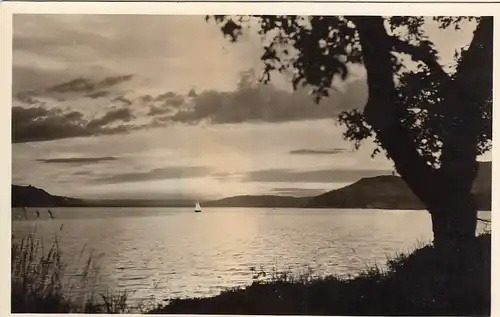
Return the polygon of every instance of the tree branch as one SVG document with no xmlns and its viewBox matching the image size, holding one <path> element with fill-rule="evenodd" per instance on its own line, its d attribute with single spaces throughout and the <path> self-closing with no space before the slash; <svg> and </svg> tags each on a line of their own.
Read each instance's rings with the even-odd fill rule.
<svg viewBox="0 0 500 317">
<path fill-rule="evenodd" d="M 483 17 L 478 25 L 468 49 L 462 54 L 453 83 L 441 106 L 444 110 L 446 119 L 445 128 L 445 135 L 441 160 L 442 164 L 441 169 L 442 176 L 449 181 L 460 183 L 466 186 L 463 190 L 469 192 L 476 175 L 477 169 L 476 162 L 478 135 L 481 125 L 482 105 L 492 97 L 493 37 L 493 20 L 489 17 Z"/>
<path fill-rule="evenodd" d="M 385 130 L 398 123 L 398 115 L 396 105 L 397 96 L 394 83 L 392 68 L 391 54 L 392 44 L 391 37 L 388 36 L 385 30 L 382 17 L 351 17 L 352 21 L 356 24 L 359 34 L 363 55 L 363 60 L 367 73 L 367 79 L 369 91 L 369 98 L 364 110 L 364 114 L 367 121 L 375 130 Z"/>
<path fill-rule="evenodd" d="M 443 68 L 438 62 L 437 57 L 434 53 L 434 51 L 429 43 L 425 41 L 420 42 L 420 46 L 416 46 L 402 40 L 395 36 L 389 38 L 392 43 L 393 49 L 397 52 L 407 54 L 411 57 L 413 61 L 420 61 L 424 63 L 428 66 L 430 70 L 441 76 L 441 80 L 448 81 L 452 78 L 445 72 Z"/>
<path fill-rule="evenodd" d="M 424 159 L 417 151 L 417 147 L 408 132 L 403 128 L 397 105 L 397 93 L 394 82 L 394 77 L 391 56 L 391 51 L 394 44 L 393 40 L 385 31 L 382 17 L 353 17 L 352 20 L 357 26 L 363 53 L 363 60 L 367 73 L 369 89 L 369 99 L 364 112 L 365 118 L 375 131 L 383 147 L 394 162 L 396 169 L 412 190 L 431 211 L 435 206 L 437 190 L 429 190 L 429 187 L 436 175 L 436 171 L 429 166 Z"/>
</svg>

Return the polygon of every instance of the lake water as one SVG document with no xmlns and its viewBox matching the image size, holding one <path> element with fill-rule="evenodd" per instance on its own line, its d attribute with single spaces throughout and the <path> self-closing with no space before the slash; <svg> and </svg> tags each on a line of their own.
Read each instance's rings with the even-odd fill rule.
<svg viewBox="0 0 500 317">
<path fill-rule="evenodd" d="M 432 237 L 430 218 L 426 211 L 339 210 L 327 209 L 205 208 L 202 213 L 194 213 L 191 208 L 53 208 L 54 220 L 48 220 L 46 209 L 41 209 L 41 220 L 14 220 L 11 225 L 15 239 L 35 229 L 46 245 L 50 244 L 52 236 L 57 233 L 70 274 L 77 267 L 82 267 L 83 260 L 92 251 L 94 256 L 99 256 L 100 278 L 99 285 L 121 290 L 134 291 L 130 296 L 132 301 L 149 300 L 151 295 L 160 300 L 175 297 L 211 296 L 228 287 L 251 285 L 254 273 L 251 268 L 268 272 L 275 270 L 290 270 L 295 273 L 302 273 L 310 268 L 315 275 L 340 274 L 355 274 L 373 264 L 383 267 L 387 258 L 398 252 L 411 250 L 419 243 L 429 242 Z M 487 211 L 480 216 L 489 219 L 491 215 Z M 31 219 L 35 213 L 32 208 L 29 212 Z M 479 232 L 483 227 L 479 224 Z"/>
</svg>

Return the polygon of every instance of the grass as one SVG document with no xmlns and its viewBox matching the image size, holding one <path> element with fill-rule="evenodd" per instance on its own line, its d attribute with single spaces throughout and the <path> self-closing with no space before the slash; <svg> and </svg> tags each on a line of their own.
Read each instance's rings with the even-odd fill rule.
<svg viewBox="0 0 500 317">
<path fill-rule="evenodd" d="M 409 254 L 400 254 L 387 262 L 387 269 L 383 270 L 375 266 L 369 268 L 354 278 L 343 278 L 332 276 L 314 279 L 309 273 L 297 276 L 286 272 L 272 275 L 270 280 L 257 280 L 247 288 L 226 290 L 217 296 L 208 298 L 174 299 L 164 306 L 155 308 L 151 313 L 172 314 L 220 314 L 313 315 L 474 315 L 486 316 L 490 314 L 490 276 L 491 234 L 482 234 L 476 240 L 476 254 L 470 259 L 468 270 L 462 274 L 453 274 L 446 262 L 431 246 L 422 247 Z"/>
<path fill-rule="evenodd" d="M 65 276 L 66 266 L 63 260 L 57 235 L 46 253 L 42 240 L 38 239 L 36 233 L 31 233 L 12 243 L 11 250 L 11 313 L 126 313 L 134 311 L 127 303 L 129 293 L 125 292 L 97 291 L 97 285 L 99 270 L 96 259 L 91 254 L 83 263 L 75 276 Z"/>
<path fill-rule="evenodd" d="M 125 313 L 142 312 L 168 314 L 253 314 L 294 315 L 298 314 L 317 315 L 466 315 L 485 316 L 490 314 L 490 295 L 491 235 L 487 233 L 476 237 L 476 252 L 470 259 L 468 270 L 462 274 L 455 274 L 446 266 L 447 261 L 430 246 L 424 246 L 408 254 L 399 254 L 388 260 L 386 270 L 373 266 L 354 277 L 346 278 L 331 276 L 319 278 L 313 276 L 310 270 L 297 275 L 288 271 L 267 273 L 253 269 L 254 282 L 246 288 L 229 289 L 216 296 L 208 298 L 173 299 L 163 306 L 154 307 L 146 305 L 131 307 L 128 303 L 128 292 L 99 292 L 93 286 L 99 271 L 91 255 L 82 266 L 76 282 L 63 282 L 66 267 L 62 260 L 57 237 L 46 253 L 36 235 L 29 235 L 12 244 L 12 301 L 12 313 Z"/>
</svg>

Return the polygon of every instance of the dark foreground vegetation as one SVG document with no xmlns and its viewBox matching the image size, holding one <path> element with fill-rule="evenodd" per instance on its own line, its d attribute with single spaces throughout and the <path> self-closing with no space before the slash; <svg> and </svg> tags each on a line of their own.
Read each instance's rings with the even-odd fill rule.
<svg viewBox="0 0 500 317">
<path fill-rule="evenodd" d="M 371 268 L 352 278 L 340 278 L 333 276 L 318 278 L 305 274 L 298 276 L 286 272 L 272 274 L 271 280 L 257 280 L 246 289 L 232 289 L 210 298 L 174 299 L 164 306 L 140 305 L 130 306 L 127 302 L 127 293 L 99 292 L 91 287 L 97 273 L 92 257 L 85 261 L 79 274 L 70 285 L 63 280 L 65 265 L 62 261 L 57 239 L 48 252 L 43 252 L 40 244 L 32 235 L 12 244 L 12 295 L 11 304 L 13 313 L 131 313 L 135 312 L 173 314 L 280 314 L 337 315 L 490 315 L 490 284 L 491 234 L 482 234 L 475 239 L 475 254 L 471 256 L 467 269 L 459 274 L 450 271 L 449 263 L 430 246 L 421 247 L 410 254 L 401 254 L 388 261 L 388 269 Z M 83 288 L 87 289 L 85 293 L 77 290 Z"/>
<path fill-rule="evenodd" d="M 128 294 L 124 292 L 98 291 L 96 285 L 98 274 L 97 260 L 91 256 L 82 260 L 79 271 L 69 279 L 65 275 L 66 265 L 63 261 L 57 238 L 53 242 L 49 249 L 44 249 L 43 243 L 34 234 L 30 234 L 12 243 L 11 252 L 11 313 L 123 313 L 132 312 L 128 306 L 127 301 Z"/>
<path fill-rule="evenodd" d="M 296 314 L 319 315 L 473 315 L 490 315 L 490 234 L 483 234 L 476 238 L 477 252 L 470 260 L 468 268 L 463 274 L 454 274 L 445 260 L 429 245 L 419 249 L 408 255 L 402 254 L 388 262 L 388 268 L 383 271 L 374 266 L 353 279 L 343 279 L 332 276 L 324 278 L 311 278 L 307 276 L 296 277 L 286 274 L 276 274 L 270 282 L 254 282 L 250 287 L 243 289 L 228 290 L 217 296 L 211 298 L 183 299 L 172 300 L 167 306 L 157 308 L 152 312 L 168 314 L 177 313 L 208 314 L 278 314 L 291 315 Z"/>
</svg>

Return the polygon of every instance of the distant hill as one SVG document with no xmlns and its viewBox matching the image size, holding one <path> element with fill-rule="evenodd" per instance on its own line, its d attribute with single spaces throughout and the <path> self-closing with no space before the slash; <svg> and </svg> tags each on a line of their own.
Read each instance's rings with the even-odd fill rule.
<svg viewBox="0 0 500 317">
<path fill-rule="evenodd" d="M 305 207 L 308 201 L 308 197 L 303 198 L 299 198 L 288 196 L 262 195 L 245 195 L 239 196 L 230 197 L 218 200 L 206 202 L 202 205 L 209 207 L 211 206 L 218 207 L 281 207 L 298 208 Z"/>
<path fill-rule="evenodd" d="M 330 207 L 341 208 L 362 208 L 385 209 L 425 209 L 424 205 L 419 201 L 401 178 L 397 176 L 376 176 L 378 177 L 364 178 L 348 186 L 319 195 L 308 200 L 306 207 L 311 208 L 326 208 Z"/>
<path fill-rule="evenodd" d="M 83 200 L 59 196 L 52 195 L 41 189 L 31 186 L 26 186 L 12 185 L 11 191 L 12 207 L 54 207 L 59 206 L 63 207 L 78 206 L 85 206 L 85 202 Z"/>
<path fill-rule="evenodd" d="M 153 200 L 149 199 L 103 199 L 101 200 L 86 200 L 86 205 L 94 207 L 194 207 L 194 202 L 191 198 L 190 200 L 184 199 Z"/>
<path fill-rule="evenodd" d="M 333 190 L 317 196 L 300 198 L 288 196 L 262 195 L 253 195 L 235 196 L 207 202 L 202 202 L 202 206 L 211 207 L 258 207 L 319 208 L 361 208 L 384 209 L 421 209 L 425 208 L 401 178 L 397 176 L 375 176 L 377 177 L 364 178 L 352 184 L 342 188 Z M 193 207 L 193 200 L 188 200 L 85 200 L 52 195 L 41 189 L 31 186 L 24 186 L 12 185 L 12 207 L 144 207 Z M 472 190 L 475 194 L 481 210 L 491 210 L 491 196 L 492 166 L 491 162 L 480 162 L 479 172 Z"/>
<path fill-rule="evenodd" d="M 310 198 L 305 207 L 312 208 L 362 208 L 385 209 L 424 209 L 425 207 L 409 188 L 407 184 L 398 176 L 376 176 L 378 177 L 364 178 L 352 184 L 342 188 L 330 191 L 321 195 Z M 473 186 L 472 192 L 476 195 L 476 199 L 481 210 L 491 210 L 491 197 L 492 167 L 491 162 L 480 162 L 478 174 Z"/>
<path fill-rule="evenodd" d="M 342 188 L 333 190 L 317 196 L 312 197 L 298 198 L 293 197 L 257 195 L 253 196 L 239 196 L 231 197 L 205 203 L 204 206 L 231 207 L 281 207 L 314 208 L 360 208 L 383 209 L 425 209 L 425 207 L 409 188 L 405 182 L 398 176 L 375 176 L 377 177 L 364 178 L 352 184 Z M 480 162 L 478 174 L 472 190 L 476 197 L 480 210 L 491 210 L 491 195 L 492 167 L 491 162 Z"/>
<path fill-rule="evenodd" d="M 25 207 L 188 207 L 193 206 L 193 201 L 180 199 L 176 200 L 147 200 L 143 199 L 93 200 L 88 200 L 52 195 L 41 189 L 31 186 L 26 186 L 12 185 L 12 190 L 11 194 L 12 200 L 12 208 Z"/>
</svg>

